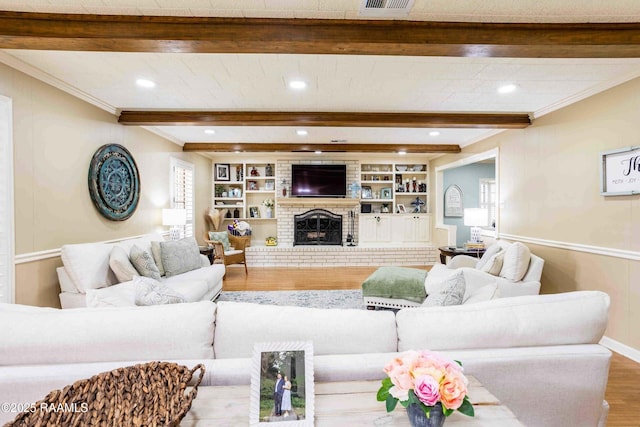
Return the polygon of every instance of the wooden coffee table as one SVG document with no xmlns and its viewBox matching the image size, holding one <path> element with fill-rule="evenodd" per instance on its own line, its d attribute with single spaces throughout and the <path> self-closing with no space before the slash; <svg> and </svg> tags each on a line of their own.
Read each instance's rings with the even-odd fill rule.
<svg viewBox="0 0 640 427">
<path fill-rule="evenodd" d="M 376 393 L 380 385 L 380 381 L 352 381 L 348 382 L 315 383 L 315 426 L 322 427 L 395 426 L 410 427 L 409 421 L 405 411 L 400 405 L 391 413 L 387 413 L 384 402 L 376 402 Z M 180 424 L 182 427 L 249 426 L 250 386 L 233 386 L 215 387 L 199 387 L 197 399 L 193 403 L 192 408 Z M 445 426 L 491 427 L 524 426 L 509 409 L 487 390 L 473 376 L 467 376 L 469 380 L 469 395 L 475 410 L 475 417 L 471 418 L 456 412 L 447 419 Z"/>
</svg>

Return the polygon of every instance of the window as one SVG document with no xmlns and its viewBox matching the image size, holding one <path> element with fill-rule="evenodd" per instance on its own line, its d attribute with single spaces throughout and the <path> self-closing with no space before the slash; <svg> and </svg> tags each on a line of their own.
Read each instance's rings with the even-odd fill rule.
<svg viewBox="0 0 640 427">
<path fill-rule="evenodd" d="M 194 235 L 194 190 L 193 186 L 194 170 L 194 165 L 171 157 L 171 208 L 186 209 L 186 224 L 181 231 L 182 237 L 189 237 Z"/>
<path fill-rule="evenodd" d="M 488 213 L 488 223 L 491 228 L 495 228 L 496 222 L 496 183 L 495 179 L 480 179 L 480 189 L 479 193 L 480 197 L 479 206 L 482 209 L 486 209 Z"/>
<path fill-rule="evenodd" d="M 12 104 L 11 99 L 0 96 L 0 303 L 14 303 L 14 278 L 13 255 L 14 248 L 13 229 L 13 156 L 12 133 Z"/>
</svg>

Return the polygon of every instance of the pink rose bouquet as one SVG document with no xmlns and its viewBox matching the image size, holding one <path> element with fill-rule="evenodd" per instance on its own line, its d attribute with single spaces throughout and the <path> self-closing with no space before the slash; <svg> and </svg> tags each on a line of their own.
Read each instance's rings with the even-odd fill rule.
<svg viewBox="0 0 640 427">
<path fill-rule="evenodd" d="M 384 371 L 389 376 L 382 381 L 382 385 L 377 394 L 377 401 L 386 401 L 386 408 L 388 412 L 394 410 L 399 400 L 405 408 L 413 403 L 420 405 L 428 418 L 432 409 L 437 403 L 441 403 L 444 416 L 449 416 L 456 410 L 468 416 L 474 416 L 474 410 L 467 396 L 467 381 L 460 362 L 448 360 L 437 353 L 429 351 L 407 351 L 392 360 L 385 366 Z"/>
</svg>

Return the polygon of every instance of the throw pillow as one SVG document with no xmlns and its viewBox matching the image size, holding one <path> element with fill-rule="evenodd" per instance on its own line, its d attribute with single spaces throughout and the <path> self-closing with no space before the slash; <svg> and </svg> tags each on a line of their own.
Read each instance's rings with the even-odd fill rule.
<svg viewBox="0 0 640 427">
<path fill-rule="evenodd" d="M 151 247 L 152 255 L 161 276 L 165 275 L 164 267 L 162 263 L 160 242 L 158 241 L 152 241 L 151 243 Z"/>
<path fill-rule="evenodd" d="M 144 306 L 164 304 L 168 304 L 181 303 L 185 302 L 184 296 L 170 287 L 159 282 L 157 280 L 146 277 L 140 277 L 138 276 L 134 278 L 134 284 L 136 291 L 135 300 L 135 304 L 139 306 Z"/>
<path fill-rule="evenodd" d="M 228 233 L 227 231 L 224 231 L 220 232 L 209 232 L 209 240 L 216 241 L 218 241 L 222 243 L 225 252 L 231 250 L 231 246 L 229 238 Z"/>
<path fill-rule="evenodd" d="M 495 255 L 503 250 L 501 246 L 498 244 L 494 244 L 490 246 L 489 246 L 481 258 L 477 263 L 475 267 L 477 269 L 481 270 L 488 261 Z"/>
<path fill-rule="evenodd" d="M 135 267 L 132 264 L 125 250 L 118 246 L 114 246 L 110 253 L 109 262 L 109 266 L 116 276 L 120 284 L 121 283 L 131 281 L 134 276 L 138 276 L 139 274 Z"/>
<path fill-rule="evenodd" d="M 135 267 L 139 274 L 146 277 L 150 277 L 154 279 L 159 280 L 161 276 L 152 256 L 146 251 L 145 251 L 136 245 L 133 245 L 130 252 L 130 258 L 133 265 Z"/>
<path fill-rule="evenodd" d="M 202 267 L 199 247 L 194 237 L 190 237 L 175 241 L 160 242 L 162 261 L 166 276 L 169 277 L 197 269 Z"/>
<path fill-rule="evenodd" d="M 503 265 L 504 255 L 504 251 L 500 251 L 492 256 L 484 265 L 480 270 L 496 276 L 500 274 Z"/>
<path fill-rule="evenodd" d="M 480 302 L 487 301 L 494 299 L 499 298 L 500 292 L 497 283 L 493 283 L 482 287 L 472 294 L 467 297 L 463 302 L 463 304 L 471 304 Z"/>
<path fill-rule="evenodd" d="M 457 273 L 448 277 L 443 283 L 442 290 L 437 293 L 428 295 L 422 306 L 428 307 L 439 306 L 459 305 L 462 303 L 466 287 L 464 276 L 462 271 L 458 271 Z"/>
<path fill-rule="evenodd" d="M 519 242 L 515 242 L 508 247 L 505 252 L 502 268 L 499 275 L 506 279 L 514 282 L 521 281 L 528 269 L 530 261 L 530 251 L 528 247 Z"/>
<path fill-rule="evenodd" d="M 427 272 L 425 270 L 403 267 L 380 267 L 362 283 L 363 296 L 374 297 L 403 299 L 420 303 L 424 301 L 426 295 L 424 283 Z"/>
</svg>

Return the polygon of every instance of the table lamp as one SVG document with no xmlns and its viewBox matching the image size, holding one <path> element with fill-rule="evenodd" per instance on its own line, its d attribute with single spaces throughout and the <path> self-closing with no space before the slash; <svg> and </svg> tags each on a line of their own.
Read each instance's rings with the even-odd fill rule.
<svg viewBox="0 0 640 427">
<path fill-rule="evenodd" d="M 182 228 L 178 226 L 182 226 L 186 225 L 186 209 L 162 209 L 162 217 L 163 225 L 170 226 L 170 240 L 176 240 L 180 239 L 181 229 Z"/>
<path fill-rule="evenodd" d="M 471 238 L 470 237 L 471 242 L 477 243 L 480 242 L 480 234 L 481 230 L 480 227 L 488 225 L 488 209 L 472 208 L 464 209 L 464 226 L 470 226 Z"/>
</svg>

